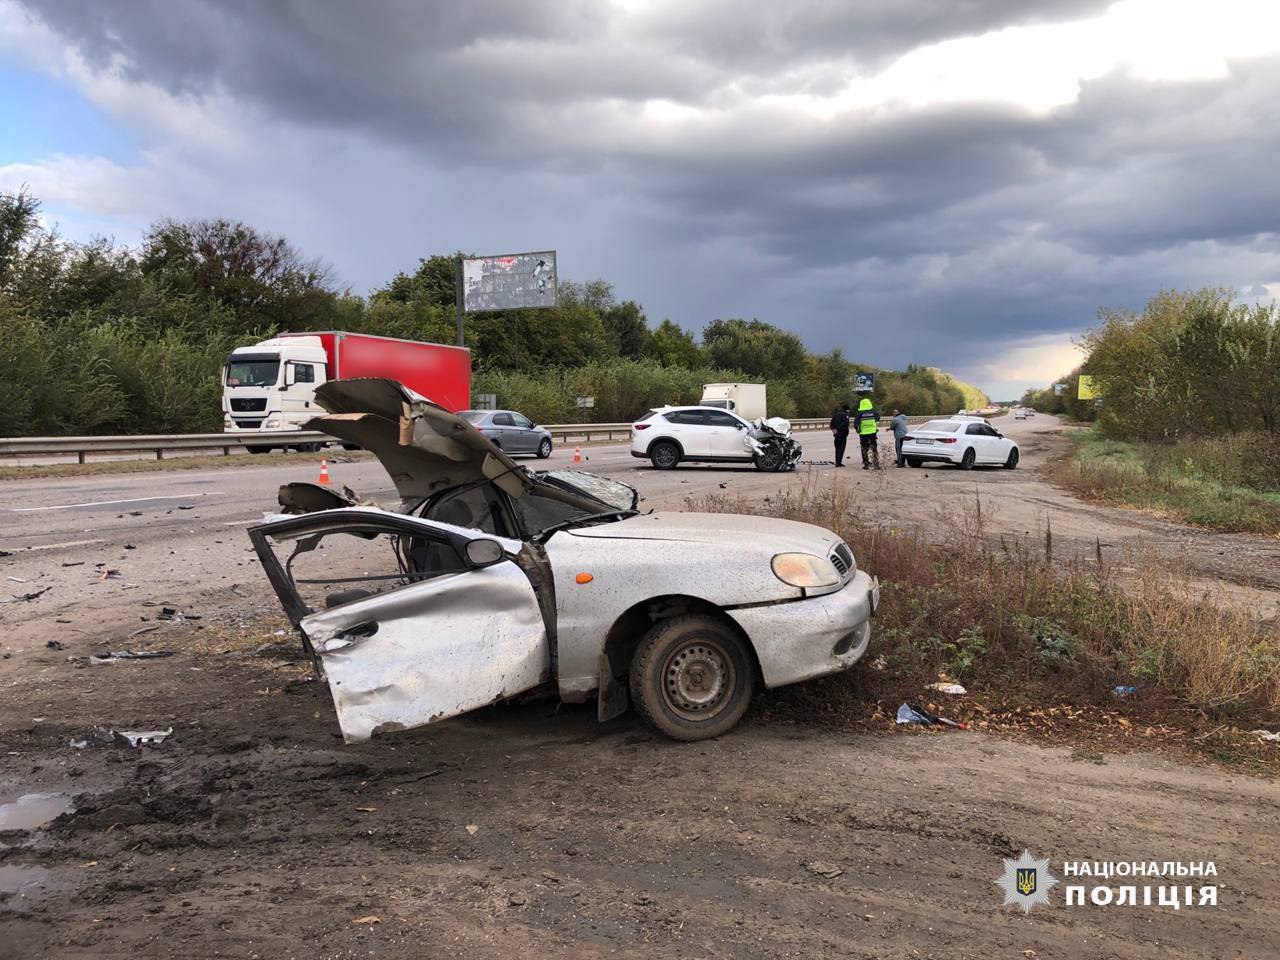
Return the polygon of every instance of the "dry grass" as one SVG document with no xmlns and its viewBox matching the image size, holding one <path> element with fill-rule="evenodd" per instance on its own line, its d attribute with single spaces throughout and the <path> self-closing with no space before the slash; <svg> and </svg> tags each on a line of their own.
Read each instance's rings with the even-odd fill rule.
<svg viewBox="0 0 1280 960">
<path fill-rule="evenodd" d="M 764 514 L 813 523 L 835 531 L 851 545 L 861 568 L 881 578 L 883 603 L 876 630 L 876 656 L 884 658 L 884 668 L 873 677 L 862 675 L 855 682 L 919 687 L 943 674 L 976 689 L 1073 700 L 1079 703 L 1111 703 L 1114 685 L 1138 685 L 1147 704 L 1165 700 L 1176 710 L 1191 707 L 1213 717 L 1272 718 L 1280 708 L 1280 635 L 1237 608 L 1216 605 L 1194 591 L 1189 574 L 1147 556 L 1131 556 L 1122 564 L 1104 563 L 1100 556 L 1063 560 L 1054 558 L 1051 529 L 1034 539 L 993 538 L 987 535 L 980 506 L 937 516 L 927 532 L 873 523 L 861 517 L 846 487 L 810 487 L 756 504 L 715 495 L 690 501 L 696 509 Z"/>
</svg>

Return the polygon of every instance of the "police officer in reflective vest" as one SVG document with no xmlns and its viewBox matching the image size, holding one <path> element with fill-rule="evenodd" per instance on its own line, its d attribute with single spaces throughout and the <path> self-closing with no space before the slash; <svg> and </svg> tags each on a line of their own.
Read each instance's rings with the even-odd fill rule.
<svg viewBox="0 0 1280 960">
<path fill-rule="evenodd" d="M 855 420 L 856 429 L 859 436 L 862 460 L 864 470 L 870 469 L 873 463 L 876 470 L 881 469 L 880 464 L 877 440 L 878 420 L 879 416 L 870 399 L 864 396 L 859 402 Z"/>
</svg>

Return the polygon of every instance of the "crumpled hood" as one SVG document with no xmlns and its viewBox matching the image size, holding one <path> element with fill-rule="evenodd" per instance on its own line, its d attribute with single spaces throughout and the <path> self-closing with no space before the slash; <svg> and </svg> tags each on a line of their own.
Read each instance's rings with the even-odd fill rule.
<svg viewBox="0 0 1280 960">
<path fill-rule="evenodd" d="M 676 512 L 670 513 L 655 512 L 608 523 L 566 531 L 577 537 L 659 540 L 701 543 L 729 547 L 741 552 L 761 543 L 770 554 L 784 552 L 805 552 L 826 557 L 839 538 L 831 532 L 815 525 L 790 520 L 733 514 Z"/>
<path fill-rule="evenodd" d="M 329 381 L 317 388 L 314 401 L 329 414 L 308 421 L 304 428 L 323 432 L 373 452 L 387 470 L 400 496 L 405 499 L 424 498 L 436 490 L 488 478 L 513 497 L 522 496 L 529 483 L 526 472 L 469 423 L 392 379 L 369 379 Z"/>
</svg>

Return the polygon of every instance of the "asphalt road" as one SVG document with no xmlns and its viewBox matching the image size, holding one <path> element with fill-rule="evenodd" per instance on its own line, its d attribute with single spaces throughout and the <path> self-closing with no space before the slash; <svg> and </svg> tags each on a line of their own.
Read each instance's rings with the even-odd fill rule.
<svg viewBox="0 0 1280 960">
<path fill-rule="evenodd" d="M 101 635 L 105 627 L 133 622 L 138 603 L 148 601 L 236 618 L 275 607 L 243 530 L 274 508 L 279 484 L 318 477 L 319 456 L 300 455 L 289 465 L 234 468 L 4 482 L 0 524 L 0 619 L 9 643 L 42 639 L 57 625 L 58 635 Z M 626 480 L 640 489 L 643 508 L 688 509 L 705 495 L 750 500 L 784 491 L 798 491 L 835 481 L 850 486 L 859 510 L 872 519 L 927 524 L 939 509 L 968 506 L 980 497 L 992 532 L 1031 536 L 1051 516 L 1056 543 L 1114 554 L 1139 541 L 1174 555 L 1188 552 L 1202 565 L 1206 582 L 1225 578 L 1274 616 L 1280 573 L 1280 544 L 1197 531 L 1128 511 L 1083 504 L 1039 479 L 1035 470 L 1060 444 L 1055 419 L 1043 416 L 1028 421 L 998 420 L 999 427 L 1021 443 L 1020 470 L 984 469 L 968 473 L 942 466 L 863 473 L 854 462 L 840 471 L 829 465 L 803 465 L 803 461 L 829 461 L 833 455 L 832 437 L 825 430 L 797 434 L 805 449 L 801 468 L 789 474 L 762 474 L 751 466 L 687 465 L 673 471 L 656 471 L 622 444 L 584 448 L 580 468 Z M 391 506 L 398 500 L 385 472 L 377 461 L 330 462 L 332 481 Z M 525 460 L 531 467 L 572 467 L 572 448 L 556 450 L 548 461 Z M 30 601 L 10 599 L 47 588 L 47 592 Z M 1258 587 L 1243 583 L 1242 575 L 1263 580 Z"/>
</svg>

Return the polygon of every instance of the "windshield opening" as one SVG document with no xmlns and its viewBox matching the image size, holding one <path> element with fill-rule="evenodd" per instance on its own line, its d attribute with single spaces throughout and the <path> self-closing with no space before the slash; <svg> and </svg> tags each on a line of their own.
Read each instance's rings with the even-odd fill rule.
<svg viewBox="0 0 1280 960">
<path fill-rule="evenodd" d="M 226 378 L 225 382 L 228 387 L 258 387 L 273 386 L 277 384 L 280 364 L 278 355 L 269 354 L 243 355 L 230 357 L 226 366 Z"/>
</svg>

